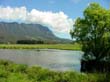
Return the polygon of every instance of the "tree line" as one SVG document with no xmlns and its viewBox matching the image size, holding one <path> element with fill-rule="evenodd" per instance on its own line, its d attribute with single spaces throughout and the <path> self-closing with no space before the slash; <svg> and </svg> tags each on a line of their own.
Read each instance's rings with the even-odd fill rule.
<svg viewBox="0 0 110 82">
<path fill-rule="evenodd" d="M 15 43 L 20 44 L 44 44 L 44 41 L 40 40 L 19 40 Z"/>
</svg>

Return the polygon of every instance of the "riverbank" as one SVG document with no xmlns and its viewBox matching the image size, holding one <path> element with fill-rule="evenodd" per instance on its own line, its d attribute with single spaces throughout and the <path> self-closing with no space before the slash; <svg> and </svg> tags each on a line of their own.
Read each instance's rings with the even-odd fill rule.
<svg viewBox="0 0 110 82">
<path fill-rule="evenodd" d="M 81 50 L 81 45 L 77 44 L 40 44 L 30 45 L 26 45 L 20 44 L 22 45 L 18 44 L 0 44 L 0 49 L 55 49 L 68 50 Z"/>
<path fill-rule="evenodd" d="M 26 65 L 20 64 L 16 64 L 10 61 L 2 60 L 0 60 L 0 82 L 110 82 L 108 77 L 108 80 L 106 80 L 106 75 L 104 74 L 100 74 L 96 73 L 90 74 L 81 73 L 70 71 L 64 72 L 60 72 L 50 71 L 50 70 L 35 66 L 31 67 L 29 67 Z"/>
</svg>

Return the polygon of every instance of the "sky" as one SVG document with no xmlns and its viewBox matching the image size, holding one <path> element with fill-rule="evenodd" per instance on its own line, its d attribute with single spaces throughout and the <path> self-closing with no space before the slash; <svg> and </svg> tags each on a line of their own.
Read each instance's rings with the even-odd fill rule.
<svg viewBox="0 0 110 82">
<path fill-rule="evenodd" d="M 0 0 L 0 21 L 13 22 L 26 23 L 41 24 L 48 27 L 51 31 L 52 30 L 55 35 L 62 38 L 66 38 L 71 39 L 70 35 L 69 34 L 70 29 L 74 28 L 73 27 L 74 22 L 77 17 L 81 17 L 83 16 L 83 12 L 86 7 L 87 7 L 89 3 L 93 2 L 97 2 L 98 3 L 104 7 L 108 9 L 110 8 L 110 0 Z"/>
</svg>

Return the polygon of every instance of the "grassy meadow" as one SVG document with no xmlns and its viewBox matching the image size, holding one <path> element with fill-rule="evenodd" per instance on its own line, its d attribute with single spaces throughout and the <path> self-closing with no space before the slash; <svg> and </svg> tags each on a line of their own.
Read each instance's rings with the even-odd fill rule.
<svg viewBox="0 0 110 82">
<path fill-rule="evenodd" d="M 37 44 L 29 45 L 25 44 L 27 45 L 21 44 L 0 44 L 0 49 L 55 49 L 68 50 L 81 50 L 81 45 L 77 44 Z"/>
<path fill-rule="evenodd" d="M 31 67 L 29 67 L 26 65 L 20 64 L 16 64 L 10 61 L 4 60 L 0 60 L 0 82 L 110 82 L 109 78 L 107 80 L 106 75 L 107 74 L 102 74 L 98 73 L 100 74 L 95 73 L 89 74 L 91 73 L 87 74 L 85 73 L 81 73 L 70 71 L 62 72 L 54 71 L 50 70 L 35 66 Z M 110 75 L 108 76 L 109 77 L 110 77 Z"/>
</svg>

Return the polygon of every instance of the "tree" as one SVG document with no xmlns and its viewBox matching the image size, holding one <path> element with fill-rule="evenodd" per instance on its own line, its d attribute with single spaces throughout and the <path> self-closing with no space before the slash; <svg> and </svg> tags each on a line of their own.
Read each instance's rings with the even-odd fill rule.
<svg viewBox="0 0 110 82">
<path fill-rule="evenodd" d="M 89 60 L 100 61 L 110 61 L 110 10 L 108 10 L 100 6 L 99 4 L 95 3 L 91 3 L 84 11 L 83 17 L 81 19 L 79 16 L 75 22 L 74 27 L 71 31 L 70 33 L 72 37 L 73 38 L 74 38 L 78 41 L 80 41 L 82 46 L 82 50 L 84 53 L 83 58 L 82 56 L 82 60 L 89 61 Z"/>
</svg>

